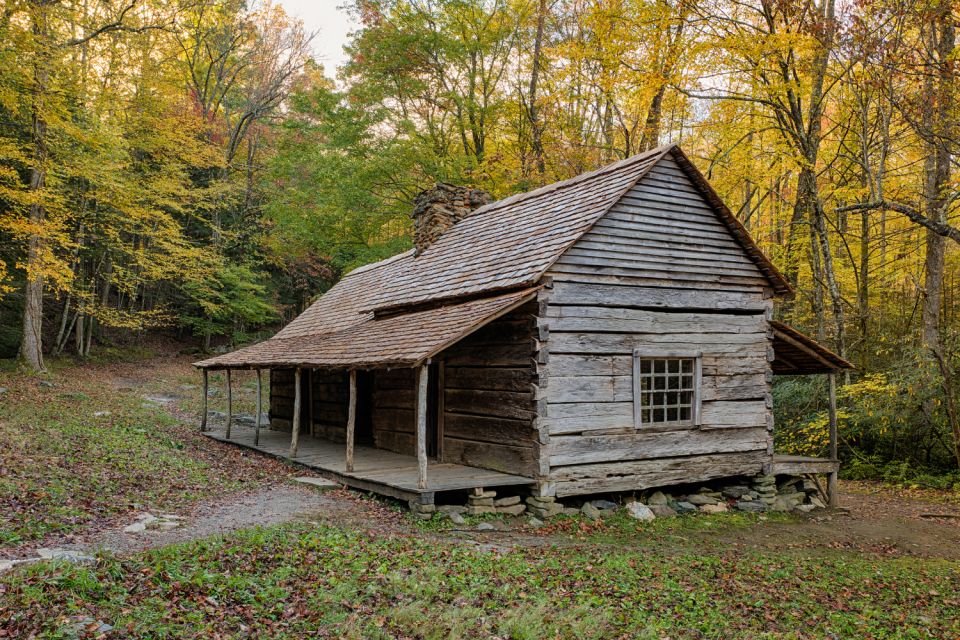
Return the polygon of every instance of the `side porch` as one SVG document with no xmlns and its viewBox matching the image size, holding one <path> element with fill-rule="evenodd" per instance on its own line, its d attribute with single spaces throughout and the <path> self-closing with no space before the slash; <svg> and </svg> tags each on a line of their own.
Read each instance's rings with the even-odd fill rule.
<svg viewBox="0 0 960 640">
<path fill-rule="evenodd" d="M 211 439 L 236 445 L 294 463 L 333 481 L 352 488 L 421 504 L 433 504 L 437 493 L 476 490 L 507 486 L 525 486 L 534 484 L 534 479 L 481 468 L 432 460 L 426 462 L 426 486 L 420 487 L 420 466 L 417 457 L 362 445 L 354 447 L 352 469 L 347 469 L 347 445 L 316 437 L 306 437 L 301 440 L 295 456 L 290 456 L 290 433 L 265 429 L 256 437 L 255 428 L 234 425 L 229 440 L 224 428 L 203 432 Z"/>
<path fill-rule="evenodd" d="M 479 493 L 493 487 L 536 485 L 538 477 L 534 369 L 535 290 L 377 319 L 340 333 L 275 339 L 202 362 L 204 405 L 200 431 L 212 439 L 245 447 L 297 464 L 341 484 L 424 505 L 433 504 L 437 493 L 473 491 Z M 256 419 L 251 427 L 233 421 L 233 375 L 242 370 L 256 372 Z M 207 395 L 210 371 L 221 371 L 225 380 L 226 422 L 207 426 Z M 269 406 L 269 419 L 260 418 Z"/>
</svg>

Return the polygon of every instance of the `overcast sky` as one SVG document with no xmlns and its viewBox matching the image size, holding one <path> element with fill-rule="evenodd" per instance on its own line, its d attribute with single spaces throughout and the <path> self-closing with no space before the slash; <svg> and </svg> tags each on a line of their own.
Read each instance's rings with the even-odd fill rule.
<svg viewBox="0 0 960 640">
<path fill-rule="evenodd" d="M 313 42 L 313 47 L 317 61 L 323 64 L 326 70 L 326 75 L 333 77 L 335 73 L 335 68 L 344 62 L 345 58 L 342 49 L 347 40 L 347 33 L 356 29 L 357 25 L 351 21 L 345 10 L 338 8 L 346 0 L 277 0 L 289 14 L 302 19 L 307 31 L 317 33 Z"/>
</svg>

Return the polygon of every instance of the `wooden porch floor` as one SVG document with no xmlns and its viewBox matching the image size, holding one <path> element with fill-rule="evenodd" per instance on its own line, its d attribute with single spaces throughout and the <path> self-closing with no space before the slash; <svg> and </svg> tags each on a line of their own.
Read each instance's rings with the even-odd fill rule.
<svg viewBox="0 0 960 640">
<path fill-rule="evenodd" d="M 428 464 L 426 489 L 418 489 L 418 467 L 416 457 L 365 446 L 356 446 L 354 453 L 354 471 L 347 473 L 345 459 L 345 445 L 301 434 L 297 458 L 289 459 L 290 433 L 261 429 L 258 445 L 254 446 L 254 428 L 234 425 L 231 431 L 231 440 L 226 440 L 223 426 L 204 432 L 207 437 L 261 452 L 282 459 L 291 461 L 347 486 L 405 500 L 414 500 L 423 504 L 433 503 L 435 493 L 488 487 L 530 485 L 535 483 L 532 479 L 485 469 L 455 464 L 432 462 Z"/>
<path fill-rule="evenodd" d="M 839 461 L 821 458 L 801 456 L 783 455 L 774 455 L 772 467 L 772 473 L 776 475 L 790 475 L 823 474 L 838 473 L 840 465 Z"/>
</svg>

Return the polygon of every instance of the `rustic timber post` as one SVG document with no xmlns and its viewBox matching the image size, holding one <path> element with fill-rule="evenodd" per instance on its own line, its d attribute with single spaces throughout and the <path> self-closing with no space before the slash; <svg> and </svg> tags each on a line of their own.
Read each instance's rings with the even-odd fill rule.
<svg viewBox="0 0 960 640">
<path fill-rule="evenodd" d="M 207 427 L 208 411 L 208 371 L 205 367 L 202 371 L 203 375 L 203 380 L 202 391 L 203 395 L 202 402 L 202 413 L 200 429 L 201 433 L 206 431 Z"/>
<path fill-rule="evenodd" d="M 254 445 L 257 446 L 259 443 L 259 439 L 261 423 L 262 400 L 261 383 L 261 369 L 257 368 L 256 371 L 256 406 L 255 429 Z"/>
<path fill-rule="evenodd" d="M 292 419 L 292 434 L 289 453 L 288 457 L 292 459 L 296 457 L 298 451 L 300 426 L 301 392 L 301 370 L 298 366 L 295 370 L 294 386 L 295 388 L 293 416 Z"/>
<path fill-rule="evenodd" d="M 231 369 L 227 368 L 226 371 L 226 393 L 227 403 L 225 439 L 229 440 L 231 436 L 232 410 L 232 394 L 231 373 Z"/>
<path fill-rule="evenodd" d="M 356 370 L 351 369 L 349 372 L 349 396 L 348 415 L 346 433 L 346 472 L 353 472 L 354 468 L 354 449 L 357 391 Z"/>
<path fill-rule="evenodd" d="M 828 374 L 829 388 L 829 457 L 834 463 L 838 462 L 838 436 L 837 413 L 836 388 L 836 378 L 834 373 Z M 839 506 L 838 489 L 838 475 L 837 471 L 833 471 L 828 476 L 828 498 L 829 506 L 834 507 Z"/>
<path fill-rule="evenodd" d="M 429 363 L 424 363 L 420 368 L 418 378 L 417 413 L 417 446 L 418 468 L 418 489 L 427 489 L 427 461 L 426 438 L 427 410 L 427 396 Z"/>
</svg>

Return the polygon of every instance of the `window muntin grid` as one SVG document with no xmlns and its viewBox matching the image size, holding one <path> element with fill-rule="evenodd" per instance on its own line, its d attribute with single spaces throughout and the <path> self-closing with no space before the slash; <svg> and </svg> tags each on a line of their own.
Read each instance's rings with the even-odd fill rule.
<svg viewBox="0 0 960 640">
<path fill-rule="evenodd" d="M 637 379 L 636 390 L 638 394 L 636 412 L 637 426 L 647 425 L 694 424 L 697 418 L 698 361 L 696 357 L 669 357 L 637 355 L 635 369 Z"/>
</svg>

